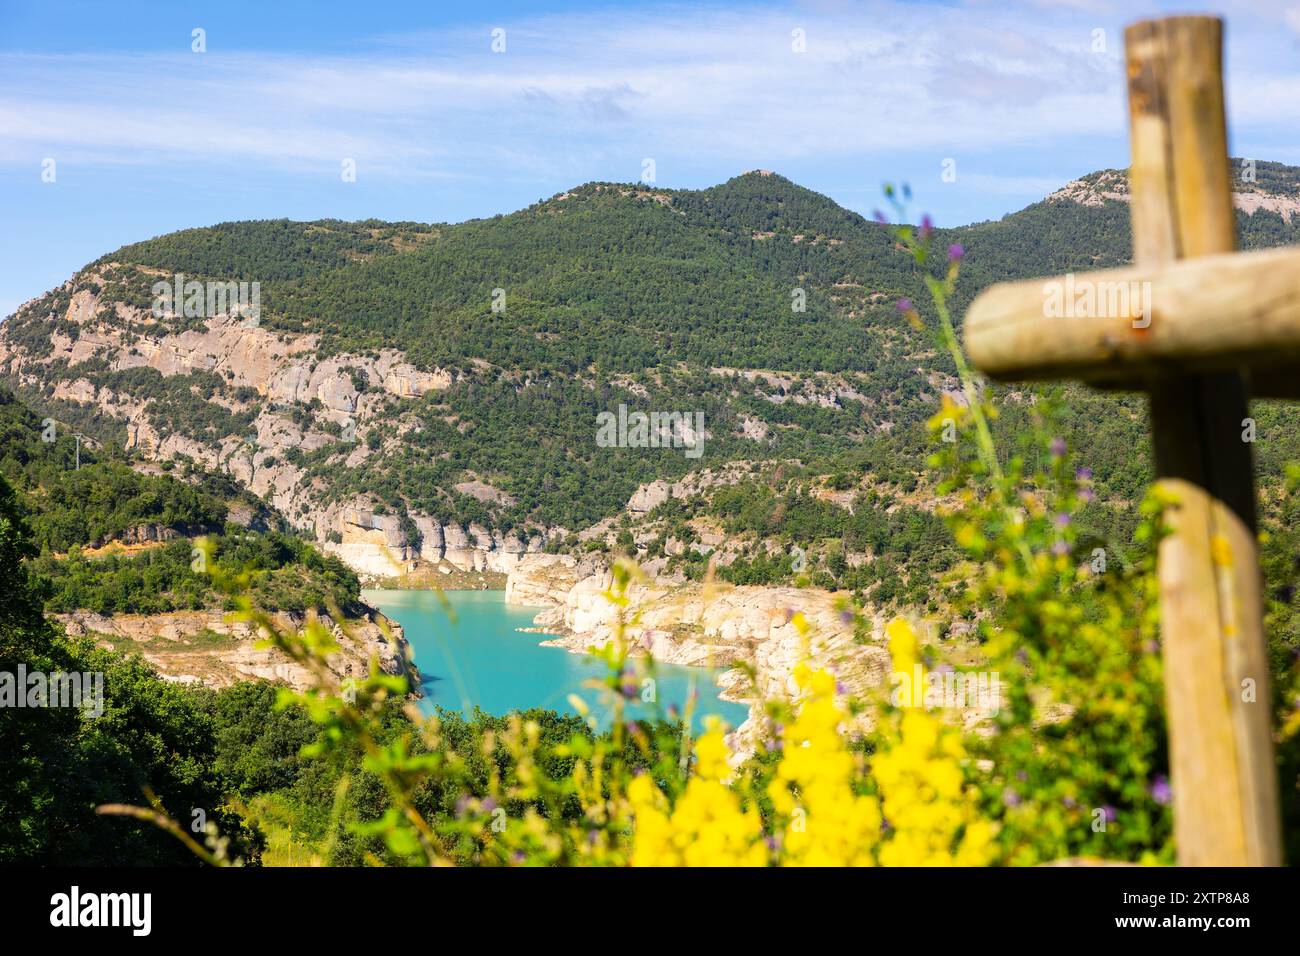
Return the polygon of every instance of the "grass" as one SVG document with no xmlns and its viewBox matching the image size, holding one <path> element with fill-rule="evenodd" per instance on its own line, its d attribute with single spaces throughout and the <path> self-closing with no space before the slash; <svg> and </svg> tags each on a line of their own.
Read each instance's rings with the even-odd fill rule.
<svg viewBox="0 0 1300 956">
<path fill-rule="evenodd" d="M 280 867 L 322 866 L 326 865 L 320 846 L 315 839 L 293 828 L 293 822 L 296 815 L 289 800 L 277 793 L 267 793 L 256 796 L 248 806 L 250 820 L 266 835 L 267 843 L 262 856 L 262 866 Z"/>
</svg>

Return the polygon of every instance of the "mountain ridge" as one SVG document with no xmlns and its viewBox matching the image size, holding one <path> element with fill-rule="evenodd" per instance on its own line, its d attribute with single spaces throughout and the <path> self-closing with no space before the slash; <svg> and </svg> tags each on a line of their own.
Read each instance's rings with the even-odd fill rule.
<svg viewBox="0 0 1300 956">
<path fill-rule="evenodd" d="M 622 519 L 644 487 L 737 462 L 796 462 L 812 474 L 867 473 L 893 503 L 904 500 L 924 469 L 925 421 L 953 378 L 948 362 L 892 308 L 901 295 L 924 301 L 920 280 L 885 228 L 776 173 L 750 171 L 703 190 L 666 190 L 642 184 L 587 183 L 509 214 L 455 224 L 262 220 L 185 230 L 126 246 L 101 257 L 0 325 L 1 376 L 34 406 L 146 458 L 189 460 L 230 475 L 359 570 L 382 577 L 417 564 L 504 573 L 528 552 L 586 547 L 576 532 Z M 967 252 L 956 310 L 990 282 L 1127 262 L 1127 211 L 1110 171 L 1098 171 L 1002 220 L 936 231 L 936 243 L 962 242 Z M 618 405 L 704 415 L 706 451 L 698 463 L 672 449 L 598 448 L 595 418 Z M 258 282 L 261 315 L 155 313 L 153 287 L 178 272 L 193 280 Z M 1300 221 L 1261 204 L 1239 214 L 1243 247 L 1300 241 Z M 1287 199 L 1300 170 L 1261 162 L 1250 194 Z M 1127 426 L 1109 425 L 1097 440 L 1114 443 Z"/>
</svg>

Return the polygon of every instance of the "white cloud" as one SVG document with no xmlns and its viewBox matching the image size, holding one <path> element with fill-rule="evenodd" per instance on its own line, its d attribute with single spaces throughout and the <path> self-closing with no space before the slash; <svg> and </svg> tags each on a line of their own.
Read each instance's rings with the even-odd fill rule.
<svg viewBox="0 0 1300 956">
<path fill-rule="evenodd" d="M 295 168 L 336 164 L 343 155 L 359 159 L 372 173 L 453 175 L 494 165 L 550 163 L 576 151 L 674 152 L 709 158 L 736 156 L 738 144 L 760 143 L 772 161 L 799 156 L 844 157 L 910 148 L 953 154 L 1122 130 L 1119 65 L 1114 55 L 1087 54 L 1084 28 L 999 8 L 947 9 L 894 3 L 828 11 L 609 13 L 549 17 L 509 27 L 507 53 L 489 53 L 487 29 L 434 38 L 414 36 L 367 56 L 241 54 L 0 57 L 0 161 L 30 161 L 34 155 L 56 155 L 72 161 L 154 162 L 242 161 Z M 806 30 L 807 52 L 792 52 L 791 30 Z"/>
<path fill-rule="evenodd" d="M 652 13 L 608 11 L 555 15 L 508 23 L 507 53 L 491 54 L 488 22 L 473 30 L 370 39 L 356 55 L 244 53 L 240 54 L 0 56 L 0 163 L 29 165 L 48 155 L 73 164 L 253 165 L 275 170 L 328 172 L 349 156 L 367 177 L 557 180 L 589 174 L 595 159 L 635 179 L 642 156 L 655 156 L 661 167 L 772 165 L 788 160 L 854 163 L 904 154 L 986 158 L 1030 149 L 1066 159 L 1081 145 L 1113 144 L 1118 163 L 1126 132 L 1122 61 L 1122 20 L 1140 14 L 1116 3 L 1081 0 L 1064 8 L 1039 0 L 972 0 L 957 6 L 907 2 L 823 3 L 726 12 L 658 8 Z M 1233 7 L 1230 100 L 1233 124 L 1247 139 L 1290 149 L 1300 110 L 1300 79 L 1267 58 L 1240 53 L 1292 40 L 1278 24 L 1295 23 L 1295 8 L 1278 0 L 1224 0 Z M 1091 53 L 1093 29 L 1106 30 L 1107 51 Z M 793 52 L 791 31 L 804 30 L 806 53 Z"/>
</svg>

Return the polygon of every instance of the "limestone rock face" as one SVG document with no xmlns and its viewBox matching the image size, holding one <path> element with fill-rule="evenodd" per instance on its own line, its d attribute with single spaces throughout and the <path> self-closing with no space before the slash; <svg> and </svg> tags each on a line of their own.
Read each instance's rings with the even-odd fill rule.
<svg viewBox="0 0 1300 956">
<path fill-rule="evenodd" d="M 66 319 L 79 325 L 84 325 L 93 319 L 99 307 L 99 297 L 88 289 L 83 289 L 74 294 L 71 298 L 68 310 L 66 315 Z"/>
<path fill-rule="evenodd" d="M 413 516 L 414 522 L 420 534 L 420 557 L 425 561 L 436 564 L 442 560 L 446 552 L 445 538 L 442 525 L 426 515 Z"/>
<path fill-rule="evenodd" d="M 627 510 L 635 514 L 647 513 L 657 506 L 671 499 L 685 499 L 719 486 L 733 484 L 742 480 L 751 473 L 753 465 L 742 461 L 729 463 L 717 469 L 706 469 L 688 474 L 675 483 L 660 479 L 639 486 L 628 501 Z"/>
<path fill-rule="evenodd" d="M 179 532 L 174 528 L 155 523 L 135 525 L 127 528 L 113 537 L 123 545 L 136 545 L 170 541 L 179 536 Z M 91 542 L 90 547 L 95 548 L 102 547 L 109 542 L 109 538 L 101 538 Z"/>
<path fill-rule="evenodd" d="M 455 567 L 473 569 L 473 546 L 465 529 L 454 525 L 447 525 L 442 527 L 442 532 L 445 544 L 445 550 L 444 557 L 447 562 Z"/>
<path fill-rule="evenodd" d="M 652 581 L 630 587 L 624 619 L 636 622 L 625 627 L 624 636 L 641 651 L 664 663 L 729 668 L 718 678 L 724 699 L 755 702 L 763 697 L 786 697 L 795 691 L 792 672 L 800 661 L 832 669 L 847 693 L 889 683 L 890 662 L 884 639 L 884 620 L 875 619 L 870 643 L 856 644 L 850 623 L 837 607 L 840 596 L 814 588 L 773 588 L 692 583 L 675 585 Z M 607 568 L 580 564 L 570 556 L 538 554 L 524 556 L 507 578 L 506 599 L 509 603 L 544 606 L 534 625 L 558 636 L 546 643 L 579 652 L 606 643 L 614 633 L 619 610 L 603 595 L 612 582 Z M 750 746 L 759 722 L 765 719 L 756 705 L 751 707 L 751 717 L 738 732 L 737 745 Z M 811 629 L 806 639 L 791 621 L 795 611 L 802 612 Z M 754 683 L 736 665 L 743 661 L 755 669 Z"/>
<path fill-rule="evenodd" d="M 508 507 L 516 504 L 516 499 L 491 485 L 478 479 L 458 483 L 453 486 L 455 491 L 469 496 L 486 503 L 499 503 Z"/>
<path fill-rule="evenodd" d="M 378 578 L 399 576 L 408 572 L 413 555 L 408 547 L 399 518 L 394 515 L 380 515 L 356 505 L 339 508 L 333 515 L 332 525 L 341 540 L 335 542 L 327 537 L 323 547 L 337 555 L 361 575 Z"/>
<path fill-rule="evenodd" d="M 629 501 L 627 506 L 628 510 L 637 513 L 647 513 L 657 506 L 669 500 L 671 493 L 671 483 L 664 480 L 656 480 L 638 487 Z"/>
<path fill-rule="evenodd" d="M 77 327 L 73 335 L 53 330 L 49 354 L 36 353 L 0 334 L 0 370 L 42 390 L 51 379 L 53 397 L 91 407 L 125 425 L 127 447 L 158 461 L 186 457 L 213 471 L 226 473 L 279 510 L 296 528 L 313 534 L 320 546 L 338 556 L 369 582 L 399 578 L 428 566 L 448 574 L 455 572 L 507 573 L 523 555 L 544 550 L 543 535 L 485 527 L 445 526 L 427 514 L 409 514 L 418 535 L 407 536 L 410 525 L 394 514 L 375 514 L 380 502 L 363 494 L 349 500 L 336 500 L 296 457 L 343 442 L 337 467 L 359 470 L 372 455 L 386 455 L 418 421 L 395 408 L 396 402 L 451 388 L 459 375 L 438 367 L 417 368 L 400 349 L 386 348 L 321 355 L 319 336 L 271 330 L 242 315 L 217 314 L 185 327 L 128 304 L 108 301 L 106 271 L 94 265 L 65 282 L 68 304 L 61 318 Z M 88 368 L 102 365 L 111 370 L 152 369 L 166 378 L 199 372 L 217 376 L 227 387 L 216 391 L 207 377 L 193 380 L 193 394 L 251 422 L 251 429 L 189 436 L 149 413 L 153 398 L 138 399 L 97 386 Z M 497 510 L 513 507 L 515 498 L 469 471 L 446 491 L 469 495 Z M 372 448 L 373 427 L 390 425 L 397 433 Z"/>
<path fill-rule="evenodd" d="M 416 397 L 430 391 L 444 390 L 452 385 L 452 379 L 450 373 L 440 370 L 433 372 L 420 371 L 408 363 L 403 362 L 390 367 L 383 377 L 382 386 L 384 390 L 399 397 Z"/>
<path fill-rule="evenodd" d="M 1047 197 L 1046 202 L 1070 202 L 1085 206 L 1099 207 L 1110 201 L 1131 202 L 1131 192 L 1127 174 L 1120 170 L 1104 170 L 1070 182 Z M 1250 215 L 1262 210 L 1278 214 L 1288 224 L 1292 217 L 1300 212 L 1300 201 L 1293 195 L 1269 189 L 1265 184 L 1234 177 L 1232 199 L 1234 207 Z"/>
<path fill-rule="evenodd" d="M 389 348 L 369 356 L 344 353 L 322 359 L 316 358 L 317 336 L 277 333 L 226 314 L 208 318 L 204 328 L 142 337 L 127 345 L 121 329 L 111 326 L 90 327 L 73 342 L 65 337 L 54 349 L 72 365 L 102 354 L 116 370 L 148 366 L 167 376 L 199 370 L 218 373 L 236 386 L 249 386 L 276 403 L 308 403 L 317 398 L 327 409 L 348 414 L 357 409 L 357 380 L 399 397 L 417 397 L 429 391 L 447 389 L 453 382 L 451 374 L 443 369 L 419 370 L 405 360 L 403 352 Z M 82 325 L 90 325 L 98 308 L 98 299 L 84 289 L 73 296 L 67 318 Z M 133 317 L 147 325 L 151 319 L 146 313 Z"/>
<path fill-rule="evenodd" d="M 474 524 L 468 529 L 455 525 L 442 525 L 428 515 L 412 514 L 411 519 L 419 535 L 418 544 L 407 539 L 398 516 L 377 516 L 358 504 L 347 508 L 332 508 L 312 514 L 321 546 L 337 555 L 364 577 L 375 579 L 397 577 L 413 572 L 421 563 L 446 571 L 482 572 L 504 574 L 513 569 L 525 555 L 541 551 L 545 542 L 539 534 L 526 540 L 516 532 L 504 532 Z M 342 540 L 336 541 L 330 532 Z"/>
<path fill-rule="evenodd" d="M 741 436 L 754 441 L 762 441 L 766 439 L 770 430 L 768 424 L 760 419 L 753 418 L 748 416 L 740 416 Z"/>
<path fill-rule="evenodd" d="M 346 505 L 328 508 L 312 515 L 320 545 L 349 564 L 365 580 L 377 581 L 410 575 L 424 565 L 448 573 L 457 571 L 505 574 L 515 567 L 525 554 L 545 546 L 539 534 L 527 541 L 516 532 L 504 532 L 475 524 L 465 529 L 457 525 L 443 525 L 427 515 L 411 514 L 419 540 L 408 539 L 398 516 L 376 514 L 366 506 L 364 499 L 358 498 Z"/>
<path fill-rule="evenodd" d="M 276 649 L 257 647 L 263 635 L 255 632 L 251 624 L 227 621 L 219 609 L 150 615 L 124 614 L 103 615 L 83 610 L 57 616 L 71 636 L 90 635 L 101 645 L 142 654 L 166 679 L 221 688 L 243 680 L 258 679 L 284 683 L 300 691 L 312 686 L 313 678 L 309 671 Z M 384 673 L 410 677 L 411 687 L 419 689 L 419 677 L 401 627 L 372 609 L 345 628 L 327 621 L 341 649 L 329 659 L 330 670 L 340 678 L 367 676 L 372 656 Z M 279 628 L 300 629 L 305 622 L 290 614 L 280 613 L 273 616 Z M 391 643 L 384 635 L 381 620 L 393 639 Z"/>
<path fill-rule="evenodd" d="M 580 577 L 577 560 L 568 555 L 531 554 L 521 560 L 508 576 L 505 599 L 507 603 L 548 607 L 563 606 L 571 589 L 576 585 Z"/>
<path fill-rule="evenodd" d="M 60 382 L 55 386 L 53 398 L 87 404 L 95 402 L 97 397 L 97 391 L 94 385 L 88 380 L 83 378 L 70 382 Z"/>
</svg>

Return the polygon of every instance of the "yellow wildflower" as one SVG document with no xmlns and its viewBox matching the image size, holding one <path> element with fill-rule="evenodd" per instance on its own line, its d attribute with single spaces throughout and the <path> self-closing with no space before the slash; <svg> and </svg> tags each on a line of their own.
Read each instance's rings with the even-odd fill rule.
<svg viewBox="0 0 1300 956">
<path fill-rule="evenodd" d="M 872 851 L 879 837 L 881 817 L 876 799 L 854 793 L 855 759 L 845 745 L 839 729 L 846 716 L 835 702 L 835 678 L 830 673 L 801 665 L 794 670 L 795 683 L 805 695 L 795 720 L 782 732 L 783 756 L 767 792 L 782 823 L 783 864 L 791 865 L 826 866 L 873 865 Z"/>
<path fill-rule="evenodd" d="M 743 811 L 738 795 L 721 781 L 729 774 L 728 750 L 721 730 L 715 724 L 696 744 L 697 766 L 683 793 L 670 812 L 667 799 L 647 774 L 636 777 L 628 787 L 628 796 L 635 822 L 635 835 L 631 861 L 634 866 L 761 866 L 767 864 L 767 850 L 762 841 L 761 819 L 755 807 Z"/>
<path fill-rule="evenodd" d="M 888 866 L 985 865 L 992 858 L 993 824 L 979 818 L 973 794 L 964 790 L 961 765 L 965 758 L 959 731 L 918 706 L 904 709 L 895 737 L 873 759 L 871 770 L 881 796 L 881 809 L 892 830 L 880 847 L 879 862 Z M 919 658 L 919 647 L 914 630 L 904 619 L 895 619 L 887 628 L 895 670 L 909 670 Z"/>
</svg>

